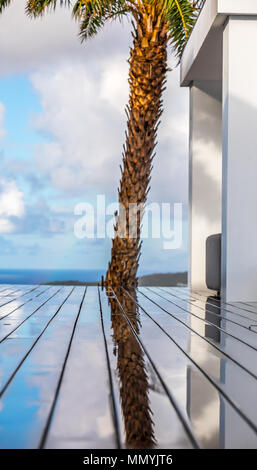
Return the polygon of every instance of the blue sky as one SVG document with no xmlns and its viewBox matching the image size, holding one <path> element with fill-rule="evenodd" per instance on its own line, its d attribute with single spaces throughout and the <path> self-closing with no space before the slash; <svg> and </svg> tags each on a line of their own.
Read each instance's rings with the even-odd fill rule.
<svg viewBox="0 0 257 470">
<path fill-rule="evenodd" d="M 39 99 L 26 75 L 22 76 L 18 75 L 11 75 L 0 79 L 0 98 L 5 108 L 5 124 L 6 136 L 3 143 L 5 153 L 11 158 L 28 159 L 33 157 L 33 146 L 40 139 L 40 135 L 33 129 L 33 116 L 40 112 L 41 108 Z"/>
<path fill-rule="evenodd" d="M 76 203 L 89 202 L 95 206 L 97 194 L 105 194 L 107 203 L 116 202 L 121 151 L 126 123 L 124 109 L 128 96 L 127 74 L 130 37 L 128 25 L 109 25 L 99 37 L 85 46 L 81 46 L 76 36 L 76 26 L 64 11 L 36 23 L 27 20 L 23 12 L 24 1 L 20 0 L 15 7 L 9 8 L 0 19 L 0 234 L 0 268 L 77 269 L 104 269 L 109 261 L 111 244 L 109 239 L 79 240 L 74 236 L 73 227 L 77 217 L 73 214 Z M 187 269 L 187 179 L 188 99 L 187 90 L 180 90 L 178 69 L 169 75 L 165 101 L 165 109 L 159 134 L 159 142 L 154 168 L 149 202 L 182 202 L 184 212 L 183 235 L 183 247 L 176 250 L 163 250 L 163 240 L 145 240 L 141 262 L 141 272 L 156 272 L 181 271 Z M 15 28 L 19 30 L 19 39 L 8 33 Z"/>
</svg>

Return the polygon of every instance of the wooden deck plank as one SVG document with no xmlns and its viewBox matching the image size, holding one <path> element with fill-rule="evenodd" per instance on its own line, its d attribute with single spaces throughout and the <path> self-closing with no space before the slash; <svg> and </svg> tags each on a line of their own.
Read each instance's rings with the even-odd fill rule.
<svg viewBox="0 0 257 470">
<path fill-rule="evenodd" d="M 37 448 L 40 443 L 54 397 L 59 377 L 61 373 L 72 329 L 78 313 L 79 306 L 84 294 L 85 288 L 76 287 L 56 315 L 51 317 L 50 322 L 43 333 L 33 344 L 29 353 L 17 371 L 1 397 L 0 418 L 1 423 L 0 434 L 0 448 Z M 11 340 L 6 340 L 3 344 Z"/>
<path fill-rule="evenodd" d="M 233 323 L 224 316 L 210 315 L 212 314 L 208 311 L 206 315 L 206 310 L 192 303 L 187 300 L 181 299 L 177 296 L 176 297 L 172 294 L 168 296 L 164 293 L 160 293 L 155 291 L 151 288 L 147 288 L 148 291 L 154 292 L 160 297 L 171 304 L 184 308 L 190 315 L 199 320 L 203 322 L 212 326 L 218 330 L 222 331 L 226 334 L 232 336 L 237 340 L 253 348 L 257 351 L 257 336 L 256 332 L 251 330 L 245 326 Z M 253 323 L 249 320 L 248 327 Z"/>
<path fill-rule="evenodd" d="M 0 344 L 0 396 L 2 395 L 16 371 L 22 363 L 27 354 L 28 354 L 39 336 L 44 330 L 48 323 L 58 310 L 62 304 L 66 301 L 67 297 L 72 291 L 72 287 L 63 287 L 51 300 L 51 302 L 45 304 L 32 316 L 20 326 L 3 341 Z"/>
<path fill-rule="evenodd" d="M 209 348 L 210 346 L 214 354 L 217 353 L 225 356 L 227 360 L 232 361 L 237 366 L 244 369 L 245 372 L 251 375 L 255 379 L 257 379 L 257 371 L 255 365 L 255 354 L 250 349 L 250 354 L 248 354 L 244 350 L 240 349 L 241 343 L 238 349 L 237 341 L 226 337 L 222 332 L 217 334 L 216 328 L 203 327 L 203 325 L 198 323 L 192 318 L 187 316 L 185 310 L 176 309 L 176 304 L 170 308 L 170 303 L 167 310 L 167 306 L 163 300 L 165 299 L 152 295 L 149 296 L 149 291 L 142 291 L 139 295 L 143 295 L 144 299 L 148 299 L 149 311 L 157 312 L 161 311 L 168 315 L 173 320 L 183 327 L 186 338 L 189 333 L 191 338 L 193 337 L 198 338 Z M 154 292 L 150 290 L 153 295 Z"/>
<path fill-rule="evenodd" d="M 0 297 L 3 297 L 1 296 L 5 294 L 3 293 L 9 290 L 11 291 L 12 287 L 12 285 L 5 284 L 7 285 L 1 284 L 0 287 Z"/>
<path fill-rule="evenodd" d="M 8 291 L 8 295 L 7 293 L 3 296 L 2 297 L 0 301 L 1 302 L 0 305 L 1 306 L 6 302 L 9 300 L 23 296 L 33 291 L 40 286 L 15 286 L 15 288 Z"/>
<path fill-rule="evenodd" d="M 115 428 L 113 421 L 110 394 L 110 388 L 104 343 L 101 325 L 98 293 L 96 287 L 88 287 L 76 328 L 55 409 L 46 441 L 45 448 L 78 448 L 93 449 L 100 448 L 104 449 L 117 447 Z"/>
<path fill-rule="evenodd" d="M 229 336 L 222 332 L 220 334 L 220 339 L 218 344 L 213 332 L 218 331 L 214 326 L 212 332 L 213 337 L 210 335 L 207 340 L 212 343 L 216 347 L 217 347 L 234 360 L 243 366 L 247 370 L 251 372 L 255 376 L 257 376 L 257 371 L 256 354 L 255 350 Z M 140 292 L 147 297 L 150 301 L 158 306 L 169 315 L 173 316 L 175 318 L 187 328 L 199 335 L 207 341 L 206 334 L 206 324 L 198 319 L 191 316 L 189 312 L 185 309 L 176 305 L 172 305 L 164 299 L 159 297 L 158 295 L 152 292 L 149 297 L 149 291 L 142 288 L 139 288 Z"/>
<path fill-rule="evenodd" d="M 224 303 L 220 301 L 220 299 L 213 296 L 200 296 L 195 293 L 188 293 L 183 295 L 183 298 L 177 289 L 168 290 L 170 289 L 160 287 L 161 288 L 154 288 L 153 290 L 161 292 L 170 296 L 183 299 L 185 301 L 198 307 L 206 312 L 210 312 L 210 315 L 217 316 L 218 314 L 220 318 L 226 317 L 227 321 L 231 321 L 243 326 L 247 327 L 255 321 L 257 321 L 257 317 L 255 313 L 248 311 L 238 310 L 240 309 L 234 310 L 232 306 L 230 307 Z"/>
<path fill-rule="evenodd" d="M 172 303 L 175 302 L 177 306 L 177 300 L 179 299 L 183 301 L 187 310 L 193 314 L 195 313 L 210 323 L 223 328 L 229 333 L 244 341 L 248 344 L 256 348 L 257 336 L 257 319 L 255 314 L 244 312 L 244 314 L 238 312 L 229 311 L 232 307 L 226 307 L 226 304 L 217 305 L 218 300 L 207 297 L 208 302 L 204 302 L 202 297 L 201 301 L 197 299 L 192 295 L 182 296 L 180 297 L 178 290 L 175 294 L 173 288 L 172 292 L 162 288 L 151 288 L 149 289 L 166 298 Z M 200 309 L 202 313 L 194 309 Z"/>
<path fill-rule="evenodd" d="M 161 303 L 162 307 L 166 308 L 168 313 L 179 313 L 179 317 L 183 319 L 188 325 L 192 324 L 200 331 L 204 331 L 209 326 L 218 332 L 223 333 L 222 337 L 223 337 L 225 343 L 232 341 L 232 343 L 238 344 L 238 350 L 245 351 L 246 357 L 251 357 L 251 353 L 256 355 L 257 347 L 257 337 L 255 332 L 241 328 L 241 329 L 235 325 L 229 325 L 222 319 L 216 323 L 205 318 L 203 311 L 197 311 L 194 307 L 176 299 L 172 300 L 158 293 L 154 292 L 147 288 L 143 291 L 144 287 L 139 290 L 146 295 L 154 298 L 157 303 Z"/>
<path fill-rule="evenodd" d="M 240 306 L 246 308 L 250 306 L 251 308 L 255 310 L 256 314 L 257 312 L 257 302 L 238 302 L 237 305 L 240 309 Z"/>
<path fill-rule="evenodd" d="M 41 291 L 45 289 L 44 288 L 40 286 L 33 286 L 33 288 L 19 292 L 17 294 L 10 295 L 6 297 L 3 297 L 0 301 L 0 312 L 5 311 L 1 309 L 7 305 L 21 300 L 22 299 L 24 303 L 26 300 L 31 298 Z"/>
<path fill-rule="evenodd" d="M 40 315 L 42 310 L 42 306 L 54 297 L 59 291 L 63 289 L 62 287 L 52 287 L 41 292 L 35 297 L 24 305 L 18 307 L 0 319 L 0 343 L 4 340 L 18 328 L 33 315 L 40 309 Z M 27 323 L 25 328 L 29 328 L 29 323 Z"/>
<path fill-rule="evenodd" d="M 216 350 L 208 343 L 198 336 L 185 329 L 182 324 L 178 324 L 174 318 L 170 317 L 163 312 L 156 306 L 150 305 L 146 298 L 139 294 L 138 299 L 139 304 L 144 308 L 150 317 L 160 325 L 163 329 L 181 349 L 184 353 L 190 357 L 195 364 L 199 365 L 203 372 L 215 382 L 216 386 L 228 396 L 244 414 L 249 420 L 253 420 L 253 423 L 257 423 L 257 411 L 255 408 L 257 389 L 257 380 L 235 363 Z M 226 377 L 236 377 L 239 382 L 245 384 L 246 388 L 232 387 L 230 381 L 226 380 Z M 225 368 L 226 374 L 220 372 Z"/>
<path fill-rule="evenodd" d="M 28 287 L 24 287 L 14 286 L 16 287 L 9 288 L 5 290 L 2 292 L 1 299 L 2 301 L 2 298 L 11 297 L 15 295 L 17 292 L 17 295 L 19 295 L 24 292 L 28 290 Z"/>
<path fill-rule="evenodd" d="M 226 306 L 227 308 L 231 308 L 235 311 L 237 311 L 247 313 L 257 313 L 257 302 L 244 302 L 246 303 L 240 302 L 223 302 Z M 206 297 L 206 293 L 202 291 L 194 291 L 194 294 L 196 294 L 200 296 L 205 298 Z M 210 294 L 211 295 L 212 295 L 211 291 Z"/>
<path fill-rule="evenodd" d="M 125 326 L 122 314 L 116 310 L 112 324 L 110 323 L 111 311 L 105 293 L 101 293 L 101 296 L 106 333 L 108 340 L 110 358 L 115 387 L 116 400 L 119 404 L 119 420 L 122 426 L 122 445 L 126 448 L 126 429 L 137 425 L 135 421 L 133 424 L 133 412 L 128 413 L 127 407 L 121 406 L 121 395 L 124 403 L 128 401 L 134 390 L 135 402 L 139 399 L 141 403 L 148 401 L 148 407 L 154 423 L 153 429 L 156 448 L 192 448 L 192 444 L 183 427 L 159 379 L 134 336 L 132 332 L 129 334 L 130 329 L 129 325 Z M 134 381 L 132 385 L 127 380 L 126 373 L 121 366 L 119 368 L 120 361 L 135 361 L 135 355 L 139 359 L 135 366 L 141 369 L 138 379 Z M 124 336 L 117 345 L 116 341 L 119 337 L 119 332 L 120 328 L 125 328 Z M 148 420 L 142 420 L 141 427 L 141 432 L 145 423 L 145 434 L 147 431 Z M 115 347 L 116 355 L 112 354 Z M 134 318 L 135 311 L 131 314 Z M 141 377 L 145 377 L 143 383 Z M 115 317 L 117 317 L 117 326 L 116 324 Z M 141 329 L 139 323 L 140 333 L 141 338 Z M 142 360 L 144 365 L 142 369 Z"/>
<path fill-rule="evenodd" d="M 22 291 L 28 291 L 38 286 L 36 283 L 35 285 L 29 284 L 14 284 L 9 286 L 9 290 L 13 292 L 16 292 L 17 290 Z"/>
<path fill-rule="evenodd" d="M 17 291 L 17 296 L 18 298 L 21 294 L 21 292 L 20 290 L 10 291 L 9 290 L 5 293 L 4 291 L 3 294 L 0 298 L 0 306 L 4 305 L 9 302 L 13 300 L 15 296 L 15 295 Z"/>
<path fill-rule="evenodd" d="M 244 446 L 257 446 L 257 435 L 255 431 L 249 427 L 249 423 L 246 422 L 217 389 L 199 369 L 189 359 L 147 315 L 142 316 L 142 328 L 141 335 L 145 345 L 151 350 L 151 354 L 158 366 L 168 386 L 175 394 L 177 399 L 186 412 L 188 411 L 188 375 L 193 376 L 198 389 L 200 392 L 195 398 L 198 402 L 198 410 L 202 401 L 205 405 L 205 414 L 199 425 L 199 416 L 191 416 L 192 424 L 197 437 L 203 447 L 210 448 L 217 448 L 220 446 L 219 437 L 219 412 L 221 405 L 226 408 L 236 425 L 243 429 L 244 436 L 243 441 Z M 144 302 L 144 306 L 145 310 L 150 312 L 148 302 Z M 176 340 L 179 336 L 179 332 L 176 328 Z M 142 298 L 139 303 L 141 306 Z"/>
<path fill-rule="evenodd" d="M 189 291 L 183 295 L 183 300 L 189 299 L 196 304 L 201 305 L 205 305 L 206 309 L 211 308 L 213 312 L 218 312 L 228 314 L 228 318 L 232 319 L 239 321 L 239 319 L 245 321 L 249 320 L 253 322 L 257 320 L 257 312 L 254 311 L 254 309 L 249 309 L 246 304 L 244 305 L 240 303 L 232 304 L 231 303 L 227 304 L 220 299 L 220 298 L 213 295 L 205 295 L 194 292 Z M 170 289 L 161 287 L 160 290 L 164 291 L 173 295 L 177 295 L 182 298 L 179 288 L 174 288 Z"/>
<path fill-rule="evenodd" d="M 38 287 L 38 288 L 34 290 L 17 297 L 13 298 L 12 300 L 7 302 L 3 305 L 0 308 L 0 320 L 2 320 L 9 316 L 22 307 L 26 305 L 27 305 L 38 297 L 49 289 L 50 288 L 45 286 L 46 287 Z"/>
</svg>

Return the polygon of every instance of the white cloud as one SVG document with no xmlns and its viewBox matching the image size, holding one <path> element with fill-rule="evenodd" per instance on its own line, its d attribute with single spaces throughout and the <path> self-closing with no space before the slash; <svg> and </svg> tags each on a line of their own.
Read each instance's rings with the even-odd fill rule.
<svg viewBox="0 0 257 470">
<path fill-rule="evenodd" d="M 116 195 L 116 187 L 119 175 L 119 164 L 121 160 L 122 143 L 124 139 L 125 121 L 125 112 L 121 113 L 127 100 L 127 76 L 125 67 L 119 67 L 120 57 L 113 59 L 113 68 L 119 71 L 120 85 L 111 89 L 109 76 L 104 68 L 96 81 L 91 77 L 87 67 L 83 65 L 72 66 L 67 64 L 56 68 L 51 72 L 40 71 L 31 75 L 31 80 L 39 95 L 43 112 L 35 119 L 35 125 L 38 130 L 49 135 L 51 140 L 39 145 L 36 150 L 36 170 L 48 175 L 54 187 L 73 194 L 85 194 L 93 188 L 95 192 L 108 191 L 114 186 L 113 196 Z"/>
<path fill-rule="evenodd" d="M 21 72 L 22 73 L 44 67 L 51 67 L 64 62 L 67 58 L 71 62 L 78 61 L 88 63 L 87 61 L 94 62 L 96 68 L 98 63 L 109 59 L 109 52 L 115 44 L 116 51 L 120 51 L 128 41 L 129 28 L 127 27 L 127 19 L 124 23 L 124 27 L 118 23 L 108 25 L 105 29 L 109 30 L 109 34 L 106 36 L 104 31 L 99 33 L 97 37 L 81 46 L 78 36 L 79 29 L 78 25 L 71 17 L 71 11 L 67 8 L 57 8 L 55 12 L 48 12 L 41 18 L 35 19 L 31 19 L 26 16 L 25 11 L 26 0 L 12 0 L 11 5 L 5 9 L 0 18 L 0 47 L 1 67 L 0 74 Z M 89 46 L 94 42 L 94 48 Z"/>
<path fill-rule="evenodd" d="M 16 227 L 15 222 L 13 218 L 22 218 L 25 214 L 24 194 L 17 188 L 15 181 L 7 181 L 3 179 L 0 179 L 0 234 L 10 233 L 14 232 Z"/>
<path fill-rule="evenodd" d="M 38 130 L 49 135 L 51 139 L 36 148 L 36 167 L 38 171 L 49 177 L 54 187 L 67 193 L 87 196 L 88 192 L 100 193 L 105 192 L 107 196 L 116 199 L 118 182 L 120 177 L 119 166 L 121 159 L 122 146 L 125 137 L 126 117 L 124 109 L 128 99 L 127 68 L 125 52 L 122 56 L 112 55 L 110 62 L 102 65 L 97 78 L 92 77 L 88 66 L 80 64 L 72 65 L 66 64 L 55 68 L 51 71 L 39 71 L 31 75 L 31 80 L 40 97 L 43 112 L 35 119 L 35 125 Z M 159 133 L 159 143 L 153 173 L 151 199 L 171 201 L 186 201 L 187 193 L 188 115 L 186 109 L 187 91 L 179 89 L 178 71 L 173 71 L 168 78 L 168 87 L 165 97 L 165 108 Z"/>
<path fill-rule="evenodd" d="M 108 101 L 110 105 L 114 106 L 120 113 L 124 114 L 124 108 L 121 106 L 128 101 L 129 88 L 127 79 L 129 67 L 127 62 L 124 57 L 119 56 L 115 58 L 112 57 L 110 61 L 106 64 L 102 74 L 101 81 L 101 86 L 100 97 Z"/>
</svg>

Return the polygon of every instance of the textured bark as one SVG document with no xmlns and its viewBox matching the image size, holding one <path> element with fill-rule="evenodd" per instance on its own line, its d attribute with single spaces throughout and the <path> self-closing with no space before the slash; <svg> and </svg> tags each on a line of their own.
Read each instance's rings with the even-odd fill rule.
<svg viewBox="0 0 257 470">
<path fill-rule="evenodd" d="M 115 238 L 113 239 L 111 259 L 106 276 L 106 285 L 110 285 L 115 288 L 122 285 L 128 288 L 137 286 L 137 272 L 141 246 L 140 237 L 142 212 L 136 212 L 134 208 L 134 215 L 137 223 L 134 229 L 134 238 L 129 236 L 129 208 L 131 204 L 145 205 L 148 193 L 154 148 L 156 144 L 156 137 L 159 120 L 162 112 L 162 103 L 161 99 L 167 70 L 167 29 L 161 13 L 159 14 L 154 7 L 149 7 L 148 11 L 138 15 L 135 19 L 136 23 L 133 33 L 133 46 L 130 52 L 130 59 L 129 80 L 130 90 L 129 103 L 126 110 L 128 119 L 126 138 L 126 143 L 124 147 L 122 174 L 119 191 L 119 202 L 125 209 L 125 218 L 116 213 Z"/>
<path fill-rule="evenodd" d="M 148 382 L 148 377 L 145 368 L 143 353 L 126 320 L 121 313 L 117 301 L 110 297 L 112 315 L 111 315 L 117 358 L 117 365 L 120 382 L 120 394 L 122 409 L 123 413 L 127 447 L 132 448 L 149 448 L 153 447 L 155 443 L 153 425 L 151 417 L 151 411 L 149 406 L 148 391 L 149 387 Z M 139 319 L 137 315 L 136 304 L 128 297 L 117 290 L 116 294 L 120 302 L 123 306 L 131 321 L 135 330 L 139 333 Z M 136 299 L 135 291 L 130 291 L 130 295 Z"/>
</svg>

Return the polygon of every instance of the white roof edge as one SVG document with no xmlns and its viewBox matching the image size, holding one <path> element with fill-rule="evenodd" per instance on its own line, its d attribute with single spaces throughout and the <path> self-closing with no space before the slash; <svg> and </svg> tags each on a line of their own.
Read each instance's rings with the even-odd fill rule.
<svg viewBox="0 0 257 470">
<path fill-rule="evenodd" d="M 257 4 L 256 0 L 218 0 L 218 14 L 235 15 L 257 15 Z M 207 4 L 208 3 L 213 0 L 206 0 Z"/>
<path fill-rule="evenodd" d="M 231 15 L 238 15 L 242 16 L 251 15 L 257 15 L 257 0 L 207 0 L 206 1 L 198 18 L 183 53 L 180 68 L 180 85 L 185 87 L 190 85 L 191 80 L 188 77 L 190 70 L 196 59 L 204 42 L 211 31 L 225 22 L 227 17 Z"/>
</svg>

